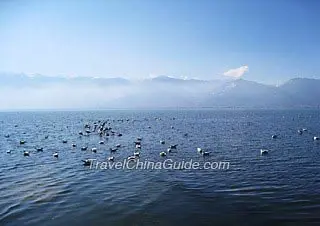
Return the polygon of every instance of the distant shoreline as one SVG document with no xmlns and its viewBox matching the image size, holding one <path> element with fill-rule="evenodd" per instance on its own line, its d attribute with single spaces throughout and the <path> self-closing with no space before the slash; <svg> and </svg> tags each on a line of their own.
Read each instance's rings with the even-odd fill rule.
<svg viewBox="0 0 320 226">
<path fill-rule="evenodd" d="M 318 107 L 296 107 L 288 108 L 284 107 L 274 108 L 266 108 L 250 107 L 252 108 L 244 107 L 199 107 L 195 108 L 185 107 L 186 108 L 180 107 L 182 108 L 120 108 L 98 109 L 16 109 L 0 110 L 0 113 L 4 113 L 17 112 L 15 113 L 24 112 L 88 112 L 121 111 L 139 111 L 143 112 L 148 111 L 283 111 L 281 110 L 286 111 L 286 110 L 291 111 L 306 111 L 313 110 L 311 111 L 320 110 L 320 108 Z"/>
</svg>

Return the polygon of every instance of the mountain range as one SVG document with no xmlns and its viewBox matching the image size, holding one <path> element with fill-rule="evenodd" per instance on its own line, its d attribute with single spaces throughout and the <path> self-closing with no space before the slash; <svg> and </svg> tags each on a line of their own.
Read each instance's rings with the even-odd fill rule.
<svg viewBox="0 0 320 226">
<path fill-rule="evenodd" d="M 62 77 L 51 77 L 40 75 L 36 75 L 30 76 L 23 74 L 0 73 L 0 89 L 7 92 L 0 92 L 0 95 L 5 95 L 7 102 L 14 101 L 18 104 L 12 106 L 19 107 L 20 96 L 24 96 L 22 92 L 29 93 L 28 97 L 23 98 L 24 107 L 32 106 L 38 108 L 51 108 L 50 103 L 42 106 L 39 101 L 33 105 L 33 99 L 39 99 L 39 95 L 43 95 L 43 99 L 50 100 L 56 99 L 52 108 L 63 108 L 67 107 L 72 108 L 96 108 L 98 109 L 115 108 L 200 108 L 204 107 L 209 108 L 319 108 L 320 104 L 320 79 L 296 78 L 290 80 L 278 86 L 267 85 L 243 79 L 231 80 L 233 79 L 213 80 L 183 79 L 166 76 L 161 76 L 153 78 L 137 80 L 130 80 L 122 78 L 72 77 L 74 78 Z"/>
</svg>

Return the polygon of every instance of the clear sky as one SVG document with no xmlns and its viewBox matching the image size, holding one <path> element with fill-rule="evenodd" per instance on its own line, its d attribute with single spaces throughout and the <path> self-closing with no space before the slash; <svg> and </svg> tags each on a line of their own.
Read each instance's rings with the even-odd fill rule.
<svg viewBox="0 0 320 226">
<path fill-rule="evenodd" d="M 158 0 L 107 0 L 103 1 L 91 0 L 42 0 L 36 1 L 20 0 L 0 0 L 0 71 L 13 72 L 36 73 L 52 76 L 88 76 L 141 78 L 159 75 L 167 75 L 181 77 L 195 77 L 203 79 L 215 79 L 232 69 L 249 69 L 244 78 L 273 84 L 293 77 L 311 77 L 320 78 L 320 0 L 272 0 L 268 1 L 250 0 Z"/>
</svg>

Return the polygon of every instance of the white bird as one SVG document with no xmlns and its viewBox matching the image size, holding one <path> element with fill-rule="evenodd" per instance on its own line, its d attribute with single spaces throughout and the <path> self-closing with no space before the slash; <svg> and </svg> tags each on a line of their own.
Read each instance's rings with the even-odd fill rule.
<svg viewBox="0 0 320 226">
<path fill-rule="evenodd" d="M 7 153 L 10 154 L 11 152 L 11 150 L 7 150 Z"/>
<path fill-rule="evenodd" d="M 112 156 L 108 158 L 108 161 L 114 161 L 114 157 Z"/>
<path fill-rule="evenodd" d="M 116 152 L 117 150 L 117 148 L 110 148 L 110 150 L 109 148 L 110 152 Z"/>
<path fill-rule="evenodd" d="M 104 141 L 100 141 L 99 144 L 102 144 L 100 145 L 104 144 Z"/>
<path fill-rule="evenodd" d="M 262 149 L 260 150 L 261 154 L 261 155 L 265 155 L 268 154 L 269 151 L 266 149 Z"/>
<path fill-rule="evenodd" d="M 58 158 L 58 153 L 56 151 L 53 155 L 53 157 Z"/>
<path fill-rule="evenodd" d="M 72 147 L 76 147 L 76 143 L 75 145 L 73 142 Z"/>
<path fill-rule="evenodd" d="M 167 152 L 171 153 L 169 152 L 172 152 L 172 150 L 173 149 L 169 148 L 168 147 Z"/>
<path fill-rule="evenodd" d="M 117 144 L 116 147 L 119 148 L 121 147 L 121 144 Z"/>
<path fill-rule="evenodd" d="M 320 138 L 315 136 L 314 139 L 314 141 L 320 140 Z"/>
<path fill-rule="evenodd" d="M 141 145 L 141 141 L 134 141 L 135 145 Z"/>
<path fill-rule="evenodd" d="M 29 156 L 29 152 L 28 151 L 24 151 L 24 156 Z"/>
<path fill-rule="evenodd" d="M 202 155 L 205 156 L 209 156 L 210 152 L 203 152 Z"/>
<path fill-rule="evenodd" d="M 91 165 L 91 160 L 87 159 L 88 160 L 81 160 L 84 162 L 83 165 L 87 166 Z"/>
<path fill-rule="evenodd" d="M 91 151 L 95 153 L 97 152 L 97 148 L 92 148 Z"/>
<path fill-rule="evenodd" d="M 203 152 L 204 151 L 200 148 L 197 148 L 197 150 L 201 155 Z"/>
<path fill-rule="evenodd" d="M 141 149 L 141 145 L 140 144 L 136 144 L 136 146 L 134 146 L 138 149 Z"/>
<path fill-rule="evenodd" d="M 140 156 L 140 152 L 134 152 L 134 156 L 139 157 Z"/>
<path fill-rule="evenodd" d="M 165 141 L 161 140 L 160 143 L 161 144 L 165 144 Z"/>
</svg>

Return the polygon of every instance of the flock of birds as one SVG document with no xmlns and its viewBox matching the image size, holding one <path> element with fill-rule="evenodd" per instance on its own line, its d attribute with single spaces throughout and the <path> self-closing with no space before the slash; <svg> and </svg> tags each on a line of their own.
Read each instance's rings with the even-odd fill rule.
<svg viewBox="0 0 320 226">
<path fill-rule="evenodd" d="M 98 135 L 100 138 L 99 145 L 104 145 L 106 139 L 107 141 L 109 136 L 116 137 L 121 137 L 122 133 L 117 132 L 110 127 L 110 122 L 109 120 L 101 122 L 100 120 L 91 124 L 87 123 L 83 125 L 83 130 L 78 132 L 79 137 Z M 140 156 L 142 144 L 142 138 L 138 136 L 133 143 L 135 148 L 133 154 L 127 157 L 128 160 L 133 160 L 133 161 L 137 160 Z M 162 151 L 158 154 L 162 157 L 165 157 L 170 153 L 177 149 L 178 144 L 172 144 L 174 145 L 169 145 L 166 151 Z M 106 159 L 109 161 L 115 161 L 115 157 L 111 154 L 117 152 L 122 146 L 120 143 L 114 146 L 116 147 L 109 148 L 111 155 Z M 80 148 L 81 151 L 90 151 L 94 153 L 98 151 L 98 147 L 93 147 L 90 149 L 87 145 Z M 208 156 L 210 153 L 207 151 L 205 151 L 201 148 L 197 148 L 197 152 L 203 156 Z M 83 165 L 87 166 L 91 165 L 91 159 L 82 160 Z M 38 152 L 43 152 L 45 148 L 41 147 L 33 147 Z M 22 146 L 28 143 L 24 140 L 20 140 L 19 144 Z M 59 153 L 54 151 L 53 156 L 55 158 L 59 158 Z M 30 151 L 24 151 L 23 154 L 25 156 L 30 156 Z M 163 140 L 159 140 L 161 145 L 165 145 L 167 141 Z M 78 144 L 74 143 L 70 143 L 72 148 L 76 148 Z M 64 145 L 68 143 L 68 140 L 64 139 L 61 141 Z M 10 138 L 10 134 L 6 134 L 4 138 Z M 7 153 L 10 154 L 13 150 L 7 150 Z M 50 137 L 46 134 L 45 139 L 47 139 Z M 184 136 L 186 137 L 189 135 L 185 132 Z M 162 120 L 156 117 L 155 120 Z M 170 129 L 175 129 L 172 125 Z M 119 119 L 123 122 L 125 120 Z M 150 126 L 147 128 L 151 128 Z"/>
<path fill-rule="evenodd" d="M 261 155 L 265 155 L 269 153 L 269 150 L 267 149 L 261 149 L 260 151 Z M 298 134 L 302 135 L 303 133 L 308 131 L 307 129 L 303 128 L 304 129 L 300 129 L 296 132 L 298 132 Z M 314 136 L 313 139 L 315 141 L 319 141 L 320 139 L 320 137 Z M 272 135 L 273 140 L 274 139 L 277 139 L 278 137 L 278 135 Z"/>
<path fill-rule="evenodd" d="M 101 138 L 99 142 L 99 146 L 105 144 L 105 140 L 110 136 L 116 136 L 121 137 L 123 133 L 119 133 L 113 130 L 110 126 L 110 121 L 97 121 L 90 125 L 88 123 L 83 126 L 85 130 L 77 132 L 79 136 L 86 136 L 97 135 Z M 140 157 L 142 141 L 142 137 L 138 137 L 133 143 L 135 148 L 133 154 L 126 158 L 129 160 L 136 160 Z M 166 155 L 171 152 L 177 149 L 178 144 L 174 144 L 169 146 L 166 151 L 163 151 L 158 154 L 162 157 L 168 156 Z M 111 156 L 107 157 L 108 161 L 114 161 L 115 157 L 111 154 L 116 152 L 121 146 L 121 144 L 116 144 L 115 147 L 109 149 Z M 203 156 L 207 156 L 210 155 L 210 152 L 206 151 L 199 147 L 198 146 L 197 152 Z M 87 166 L 92 164 L 90 159 L 86 159 L 81 161 L 84 163 L 82 164 Z M 269 149 L 261 149 L 260 151 L 261 155 L 265 155 L 269 153 Z M 307 132 L 307 129 L 299 129 L 297 133 L 301 135 L 305 132 Z M 43 152 L 45 148 L 41 147 L 35 147 L 37 152 Z M 86 151 L 90 150 L 88 146 L 82 146 L 81 149 L 82 151 Z M 25 156 L 30 156 L 30 151 L 24 151 L 23 154 Z M 91 152 L 96 153 L 98 149 L 95 147 L 91 148 Z M 54 152 L 53 155 L 54 158 L 58 158 L 59 156 L 58 152 Z M 319 141 L 320 137 L 314 136 L 313 141 Z M 20 140 L 20 145 L 23 145 L 27 142 L 24 140 Z M 164 145 L 166 144 L 165 140 L 160 140 L 160 144 Z M 70 145 L 74 148 L 77 147 L 77 143 L 73 143 Z M 271 139 L 277 139 L 279 135 L 273 135 Z M 64 139 L 62 143 L 66 144 L 69 141 Z M 4 138 L 8 138 L 11 136 L 7 133 Z M 10 154 L 12 150 L 7 150 L 7 153 Z M 49 135 L 45 135 L 45 139 L 48 139 Z M 183 136 L 188 136 L 187 132 Z M 160 118 L 156 118 L 156 120 L 160 120 Z M 171 126 L 172 130 L 175 127 Z"/>
</svg>

